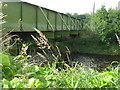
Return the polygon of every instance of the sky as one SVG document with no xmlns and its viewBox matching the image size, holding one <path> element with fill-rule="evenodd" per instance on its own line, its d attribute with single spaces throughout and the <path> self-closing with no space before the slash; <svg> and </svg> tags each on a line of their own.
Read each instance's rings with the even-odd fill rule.
<svg viewBox="0 0 120 90">
<path fill-rule="evenodd" d="M 95 10 L 99 9 L 99 7 L 100 9 L 102 5 L 105 5 L 107 9 L 110 8 L 116 8 L 118 5 L 118 3 L 120 0 L 21 0 L 23 1 L 30 2 L 30 3 L 38 5 L 49 9 L 63 13 L 68 13 L 66 12 L 73 13 L 83 14 L 86 13 L 91 13 L 93 10 L 93 5 L 95 1 Z"/>
</svg>

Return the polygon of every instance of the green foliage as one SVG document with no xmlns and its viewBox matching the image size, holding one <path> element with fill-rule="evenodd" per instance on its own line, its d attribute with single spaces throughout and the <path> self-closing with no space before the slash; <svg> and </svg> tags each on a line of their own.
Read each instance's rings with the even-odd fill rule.
<svg viewBox="0 0 120 90">
<path fill-rule="evenodd" d="M 0 58 L 2 59 L 2 63 L 0 64 L 5 65 L 11 65 L 9 57 L 9 55 L 5 53 L 1 52 L 0 53 Z"/>
<path fill-rule="evenodd" d="M 3 78 L 5 78 L 9 80 L 11 80 L 14 76 L 16 73 L 20 72 L 19 69 L 20 71 L 23 67 L 24 65 L 25 67 L 24 62 L 26 62 L 27 58 L 31 57 L 29 54 L 28 56 L 26 52 L 28 48 L 27 44 L 23 44 L 23 47 L 22 47 L 20 55 L 16 56 L 9 56 L 9 55 L 5 53 L 1 53 L 2 55 L 1 54 L 2 62 L 2 66 L 3 64 L 2 69 L 2 74 Z"/>
<path fill-rule="evenodd" d="M 67 15 L 80 19 L 81 23 L 81 27 L 80 25 L 82 31 L 83 30 L 90 30 L 91 16 L 91 15 L 87 13 L 79 15 L 78 13 L 72 13 L 74 14 L 68 13 L 66 13 Z"/>
<path fill-rule="evenodd" d="M 100 8 L 102 9 L 98 9 L 96 12 L 96 13 L 89 15 L 91 14 L 86 14 L 78 15 L 77 13 L 71 14 L 67 13 L 67 14 L 75 17 L 81 19 L 81 29 L 86 30 L 93 30 L 97 32 L 100 37 L 100 40 L 104 43 L 106 43 L 109 47 L 112 44 L 116 44 L 117 42 L 117 40 L 115 34 L 119 35 L 117 36 L 120 37 L 120 10 L 109 8 L 107 11 L 104 5 Z"/>
<path fill-rule="evenodd" d="M 109 45 L 111 42 L 112 44 L 117 42 L 115 35 L 115 33 L 118 35 L 120 35 L 120 19 L 119 21 L 120 17 L 120 10 L 113 9 L 111 8 L 107 11 L 105 7 L 106 6 L 102 6 L 102 8 L 98 10 L 97 11 L 96 13 L 92 15 L 92 22 L 94 26 L 94 28 L 91 28 L 95 30 L 99 33 L 99 34 L 101 38 L 102 41 L 107 43 Z"/>
<path fill-rule="evenodd" d="M 16 78 L 12 79 L 11 81 L 9 81 L 5 79 L 2 80 L 3 86 L 3 88 L 41 88 L 44 84 L 39 81 L 39 79 L 31 78 L 27 80 L 28 79 L 23 79 Z"/>
<path fill-rule="evenodd" d="M 80 32 L 80 37 L 76 38 L 75 39 L 63 42 L 62 43 L 68 46 L 71 50 L 72 51 L 76 52 L 91 53 L 102 54 L 119 55 L 120 53 L 120 49 L 118 45 L 120 42 L 119 38 L 120 36 L 120 10 L 113 9 L 111 8 L 107 10 L 106 10 L 105 6 L 102 6 L 101 9 L 97 10 L 96 13 L 90 15 L 90 14 L 77 15 L 76 17 L 80 18 L 82 22 L 81 25 L 81 29 L 83 29 L 84 30 Z"/>
<path fill-rule="evenodd" d="M 81 26 L 83 30 L 90 30 L 91 17 L 91 15 L 86 13 L 87 14 L 78 15 L 77 18 L 79 18 L 81 21 L 82 25 Z"/>
<path fill-rule="evenodd" d="M 64 46 L 68 46 L 70 50 L 70 51 L 74 53 L 74 52 L 83 53 L 99 54 L 112 55 L 120 55 L 120 48 L 118 44 L 112 44 L 109 46 L 105 44 L 107 43 L 103 43 L 101 40 L 101 36 L 100 38 L 99 34 L 95 31 L 88 30 L 84 30 L 80 32 L 80 36 L 78 36 L 74 38 L 69 40 L 65 40 L 61 42 L 57 45 L 59 45 L 59 47 L 63 47 L 59 49 L 63 49 Z M 63 52 L 66 50 L 62 50 Z"/>
<path fill-rule="evenodd" d="M 96 71 L 93 69 L 89 69 L 88 71 L 84 71 L 83 67 L 82 67 L 78 65 L 64 69 L 62 69 L 59 71 L 56 67 L 56 63 L 52 63 L 52 65 L 49 65 L 49 64 L 43 67 L 40 67 L 42 66 L 36 64 L 32 64 L 24 63 L 18 71 L 13 77 L 11 80 L 6 80 L 8 79 L 3 78 L 2 82 L 3 88 L 119 88 L 118 82 L 119 82 L 118 68 L 120 68 L 119 65 L 115 68 L 113 68 L 111 67 L 110 71 L 106 71 L 100 72 Z"/>
<path fill-rule="evenodd" d="M 117 67 L 113 68 L 111 67 L 110 71 L 105 71 L 99 72 L 93 69 L 88 68 L 90 69 L 88 71 L 84 71 L 84 69 L 83 67 L 76 64 L 75 66 L 70 66 L 68 65 L 64 62 L 61 63 L 67 67 L 65 69 L 61 67 L 58 70 L 57 65 L 57 61 L 55 62 L 47 62 L 49 63 L 43 66 L 45 67 L 42 67 L 42 65 L 35 63 L 31 63 L 31 64 L 27 62 L 27 58 L 29 55 L 28 56 L 26 52 L 27 48 L 26 45 L 24 44 L 25 47 L 21 48 L 23 49 L 20 55 L 17 56 L 13 58 L 12 62 L 11 64 L 13 65 L 3 67 L 3 74 L 2 87 L 5 88 L 119 88 L 119 84 L 118 86 L 119 81 L 119 77 L 118 73 L 119 69 L 120 66 L 118 65 Z"/>
</svg>

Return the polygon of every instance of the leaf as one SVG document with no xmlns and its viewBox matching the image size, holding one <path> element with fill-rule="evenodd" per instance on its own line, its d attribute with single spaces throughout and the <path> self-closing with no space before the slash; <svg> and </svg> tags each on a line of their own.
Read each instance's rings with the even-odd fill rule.
<svg viewBox="0 0 120 90">
<path fill-rule="evenodd" d="M 10 83 L 13 89 L 14 88 L 24 88 L 24 86 L 21 80 L 17 78 L 15 78 L 11 80 Z"/>
<path fill-rule="evenodd" d="M 19 55 L 15 57 L 14 60 L 20 60 L 18 61 L 23 60 L 26 58 L 22 55 Z"/>
<path fill-rule="evenodd" d="M 4 79 L 2 80 L 3 88 L 11 88 L 9 87 L 10 83 L 8 80 Z"/>
<path fill-rule="evenodd" d="M 31 78 L 30 80 L 29 78 L 28 85 L 30 88 L 42 88 L 44 84 L 43 83 L 38 80 L 40 79 Z"/>
<path fill-rule="evenodd" d="M 13 76 L 18 77 L 25 76 L 21 74 L 17 74 Z"/>
<path fill-rule="evenodd" d="M 11 65 L 9 57 L 10 56 L 5 53 L 0 52 L 0 58 L 2 59 L 2 63 L 1 61 L 2 65 Z"/>
<path fill-rule="evenodd" d="M 43 83 L 38 80 L 40 79 L 35 79 L 35 84 L 36 88 L 42 88 L 42 87 L 44 84 Z"/>
<path fill-rule="evenodd" d="M 29 78 L 28 84 L 29 88 L 35 88 L 34 84 L 35 82 L 35 78 L 31 78 L 30 80 Z"/>
<path fill-rule="evenodd" d="M 36 64 L 35 67 L 35 72 L 39 71 L 39 68 Z"/>
</svg>

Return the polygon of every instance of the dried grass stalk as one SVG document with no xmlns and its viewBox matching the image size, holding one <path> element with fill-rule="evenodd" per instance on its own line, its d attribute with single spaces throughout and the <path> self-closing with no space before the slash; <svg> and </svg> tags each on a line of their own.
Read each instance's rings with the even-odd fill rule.
<svg viewBox="0 0 120 90">
<path fill-rule="evenodd" d="M 34 28 L 34 29 L 39 35 L 39 37 L 34 37 L 36 36 L 31 35 L 32 37 L 35 41 L 41 50 L 42 49 L 46 49 L 44 48 L 50 49 L 50 45 L 48 44 L 48 40 L 44 34 L 40 31 L 38 29 Z"/>
<path fill-rule="evenodd" d="M 47 60 L 45 56 L 38 52 L 37 53 L 42 59 Z"/>
<path fill-rule="evenodd" d="M 120 47 L 120 39 L 116 33 L 115 34 L 115 35 L 117 39 L 119 45 Z"/>
</svg>

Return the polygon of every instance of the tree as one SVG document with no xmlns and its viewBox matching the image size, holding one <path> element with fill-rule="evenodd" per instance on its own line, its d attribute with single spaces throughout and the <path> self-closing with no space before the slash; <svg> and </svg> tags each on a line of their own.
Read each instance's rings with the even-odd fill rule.
<svg viewBox="0 0 120 90">
<path fill-rule="evenodd" d="M 82 24 L 82 28 L 88 30 L 90 29 L 90 25 L 91 15 L 87 13 L 85 14 L 79 15 L 76 17 L 80 19 Z"/>
<path fill-rule="evenodd" d="M 105 7 L 106 6 L 102 6 L 102 8 L 98 10 L 94 15 L 93 13 L 92 20 L 95 28 L 93 29 L 98 32 L 100 36 L 102 41 L 107 43 L 109 45 L 111 43 L 116 43 L 117 41 L 115 36 L 115 32 L 117 35 L 120 35 L 120 11 L 115 9 L 111 9 L 111 8 L 107 11 Z"/>
</svg>

